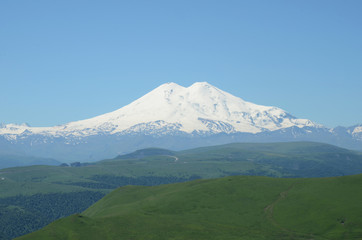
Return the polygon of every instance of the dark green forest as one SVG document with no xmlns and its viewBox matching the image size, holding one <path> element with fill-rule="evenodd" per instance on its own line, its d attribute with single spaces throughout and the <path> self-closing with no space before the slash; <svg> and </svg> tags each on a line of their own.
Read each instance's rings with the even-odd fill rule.
<svg viewBox="0 0 362 240">
<path fill-rule="evenodd" d="M 62 193 L 40 194 L 35 194 L 30 196 L 20 195 L 4 198 L 0 198 L 0 240 L 6 240 L 11 239 L 37 230 L 56 220 L 73 214 L 82 212 L 105 195 L 105 191 L 83 191 L 81 192 Z M 64 183 L 60 182 L 57 184 L 63 184 L 80 186 L 91 189 L 114 189 L 120 186 L 133 185 L 153 186 L 163 184 L 182 182 L 198 179 L 201 177 L 195 175 L 189 178 L 185 178 L 172 176 L 161 177 L 153 176 L 129 177 L 106 175 L 95 175 L 90 178 L 94 182 L 78 182 Z"/>
<path fill-rule="evenodd" d="M 84 191 L 82 192 L 63 193 L 41 194 L 37 194 L 30 196 L 19 195 L 14 197 L 0 198 L 0 239 L 11 239 L 15 237 L 23 235 L 41 228 L 55 220 L 70 215 L 74 213 L 81 212 L 100 199 L 105 195 L 104 193 L 95 191 Z"/>
</svg>

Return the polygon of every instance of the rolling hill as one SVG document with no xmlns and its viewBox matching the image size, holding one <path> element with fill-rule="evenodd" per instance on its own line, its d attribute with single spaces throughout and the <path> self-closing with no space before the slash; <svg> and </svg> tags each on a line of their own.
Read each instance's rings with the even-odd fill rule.
<svg viewBox="0 0 362 240">
<path fill-rule="evenodd" d="M 1 239 L 9 239 L 36 230 L 57 219 L 73 213 L 82 211 L 95 201 L 119 186 L 132 185 L 152 186 L 156 185 L 189 181 L 201 178 L 205 179 L 236 175 L 251 175 L 281 177 L 287 178 L 296 177 L 325 177 L 349 175 L 362 173 L 362 157 L 361 153 L 326 144 L 309 142 L 293 142 L 291 143 L 240 143 L 198 148 L 182 151 L 173 151 L 156 148 L 142 149 L 126 155 L 122 155 L 112 159 L 105 160 L 90 164 L 75 163 L 70 166 L 37 166 L 10 168 L 0 170 L 0 232 L 7 233 Z M 54 209 L 44 215 L 46 209 Z"/>
<path fill-rule="evenodd" d="M 55 165 L 60 165 L 61 163 L 53 159 L 48 158 L 44 158 L 27 156 L 16 155 L 0 154 L 0 169 L 14 167 L 21 166 L 42 165 L 52 165 L 57 166 Z"/>
<path fill-rule="evenodd" d="M 119 156 L 114 159 L 105 160 L 90 164 L 73 164 L 74 167 L 66 166 L 37 166 L 10 168 L 0 170 L 2 197 L 21 194 L 28 195 L 39 193 L 63 192 L 100 189 L 108 191 L 122 185 L 132 184 L 137 185 L 156 185 L 156 179 L 164 180 L 185 181 L 196 178 L 213 178 L 234 175 L 254 175 L 280 177 L 323 177 L 349 175 L 362 173 L 362 154 L 357 152 L 322 143 L 304 142 L 292 142 L 288 143 L 239 143 L 198 148 L 184 151 L 173 151 L 155 148 L 139 150 L 130 154 Z M 136 183 L 141 176 L 155 179 L 155 184 L 143 182 Z"/>
<path fill-rule="evenodd" d="M 311 239 L 319 240 L 362 239 L 362 210 L 360 206 L 362 199 L 362 175 L 349 176 L 328 178 L 296 179 L 286 179 L 250 176 L 237 176 L 218 179 L 199 180 L 183 183 L 164 185 L 151 187 L 129 186 L 118 188 L 82 213 L 58 220 L 37 232 L 18 238 L 22 240 L 40 239 L 70 239 L 85 240 L 98 239 L 198 239 L 263 239 L 294 240 Z"/>
</svg>

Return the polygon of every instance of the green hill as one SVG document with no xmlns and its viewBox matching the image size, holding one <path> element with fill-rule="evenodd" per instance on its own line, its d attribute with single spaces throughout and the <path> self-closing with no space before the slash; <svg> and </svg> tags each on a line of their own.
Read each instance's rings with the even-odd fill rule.
<svg viewBox="0 0 362 240">
<path fill-rule="evenodd" d="M 122 155 L 117 156 L 115 159 L 139 159 L 150 156 L 170 155 L 172 156 L 176 154 L 176 152 L 170 150 L 158 148 L 148 148 L 144 149 L 141 149 L 128 154 Z"/>
<path fill-rule="evenodd" d="M 77 167 L 59 166 L 37 166 L 10 168 L 0 170 L 0 189 L 2 193 L 2 197 L 15 196 L 19 194 L 30 195 L 38 193 L 70 192 L 86 190 L 100 190 L 107 192 L 119 186 L 128 185 L 156 185 L 162 183 L 180 182 L 200 178 L 213 178 L 234 175 L 252 175 L 282 177 L 322 177 L 348 175 L 362 173 L 362 154 L 326 144 L 306 142 L 295 142 L 291 143 L 242 143 L 200 148 L 184 151 L 176 152 L 160 149 L 150 149 L 140 150 L 130 154 L 122 156 L 116 159 L 106 160 L 90 164 L 81 165 Z"/>
<path fill-rule="evenodd" d="M 251 175 L 281 177 L 323 177 L 347 175 L 362 173 L 362 157 L 361 153 L 340 148 L 326 144 L 306 142 L 295 142 L 293 143 L 239 143 L 207 147 L 175 152 L 163 149 L 145 149 L 111 159 L 89 164 L 72 164 L 72 166 L 35 166 L 10 168 L 0 170 L 0 240 L 9 239 L 34 231 L 59 218 L 85 209 L 101 197 L 120 186 L 131 185 L 151 186 L 170 183 L 183 182 L 200 178 L 205 179 L 236 175 Z M 54 210 L 45 212 L 45 208 Z M 38 208 L 33 209 L 34 203 Z"/>
<path fill-rule="evenodd" d="M 118 188 L 82 213 L 61 219 L 34 233 L 18 238 L 24 240 L 39 239 L 88 239 L 160 239 L 269 239 L 313 239 L 317 240 L 332 239 L 362 239 L 362 209 L 360 205 L 362 201 L 362 175 L 341 177 L 304 179 L 286 179 L 250 176 L 238 176 L 207 180 L 198 180 L 190 182 L 149 187 L 131 186 Z"/>
<path fill-rule="evenodd" d="M 137 151 L 127 155 L 119 156 L 116 159 L 102 162 L 109 164 L 114 163 L 122 164 L 122 160 L 128 159 L 144 169 L 151 170 L 152 173 L 161 174 L 179 174 L 198 175 L 202 177 L 217 177 L 233 175 L 258 175 L 280 177 L 317 177 L 338 176 L 362 173 L 362 154 L 359 152 L 352 151 L 327 144 L 310 142 L 290 142 L 288 143 L 238 143 L 207 147 L 199 148 L 176 152 L 160 149 L 146 149 Z"/>
<path fill-rule="evenodd" d="M 15 196 L 19 194 L 30 195 L 38 193 L 68 192 L 99 189 L 106 192 L 119 186 L 128 185 L 156 185 L 162 183 L 180 182 L 200 178 L 214 178 L 233 175 L 252 175 L 282 177 L 323 177 L 349 175 L 362 173 L 362 153 L 352 151 L 326 144 L 306 142 L 294 142 L 292 143 L 239 143 L 208 147 L 176 152 L 162 149 L 145 149 L 113 159 L 101 161 L 92 164 L 74 165 L 74 167 L 64 166 L 35 166 L 0 169 L 0 189 L 2 193 L 2 197 Z"/>
<path fill-rule="evenodd" d="M 14 167 L 21 166 L 42 165 L 60 165 L 60 162 L 57 161 L 53 159 L 48 158 L 44 158 L 27 156 L 16 155 L 0 154 L 0 169 Z"/>
</svg>

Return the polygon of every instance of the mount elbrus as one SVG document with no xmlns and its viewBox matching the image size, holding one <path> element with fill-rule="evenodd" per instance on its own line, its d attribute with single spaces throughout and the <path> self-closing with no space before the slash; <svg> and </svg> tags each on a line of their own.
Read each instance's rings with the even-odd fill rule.
<svg viewBox="0 0 362 240">
<path fill-rule="evenodd" d="M 221 90 L 205 82 L 198 82 L 186 88 L 174 83 L 167 83 L 162 85 L 135 101 L 115 111 L 88 119 L 51 127 L 31 127 L 27 125 L 6 124 L 0 125 L 0 154 L 19 154 L 53 158 L 64 161 L 90 161 L 113 157 L 118 154 L 146 147 L 159 147 L 177 150 L 200 146 L 213 145 L 234 142 L 264 142 L 287 141 L 316 141 L 329 143 L 348 148 L 362 150 L 362 125 L 357 125 L 349 128 L 339 127 L 330 129 L 307 119 L 299 119 L 279 108 L 259 105 L 244 100 Z"/>
</svg>

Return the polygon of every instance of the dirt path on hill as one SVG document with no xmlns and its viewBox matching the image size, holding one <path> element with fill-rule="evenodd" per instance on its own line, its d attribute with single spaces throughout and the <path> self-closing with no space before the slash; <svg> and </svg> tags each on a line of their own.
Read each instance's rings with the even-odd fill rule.
<svg viewBox="0 0 362 240">
<path fill-rule="evenodd" d="M 273 202 L 269 205 L 264 208 L 264 211 L 266 214 L 267 219 L 277 228 L 285 232 L 290 234 L 294 237 L 302 237 L 306 239 L 313 239 L 316 237 L 312 234 L 302 233 L 293 231 L 285 228 L 276 222 L 276 221 L 273 216 L 274 207 L 281 201 L 287 197 L 289 192 L 289 191 L 293 189 L 295 185 L 295 183 L 292 184 L 292 185 L 288 187 L 285 191 L 281 192 L 280 193 L 278 198 Z M 319 236 L 318 237 L 319 239 L 323 239 L 323 237 Z"/>
<path fill-rule="evenodd" d="M 174 162 L 176 162 L 180 159 L 178 157 L 169 155 L 165 155 L 163 156 L 174 158 L 175 159 Z"/>
<path fill-rule="evenodd" d="M 269 205 L 264 208 L 264 212 L 266 213 L 268 218 L 273 224 L 273 225 L 277 226 L 277 227 L 287 231 L 288 230 L 283 228 L 274 220 L 273 215 L 273 213 L 275 205 L 282 200 L 285 199 L 288 194 L 289 191 L 293 188 L 295 184 L 293 184 L 285 191 L 280 193 L 278 198 L 273 202 Z"/>
</svg>

